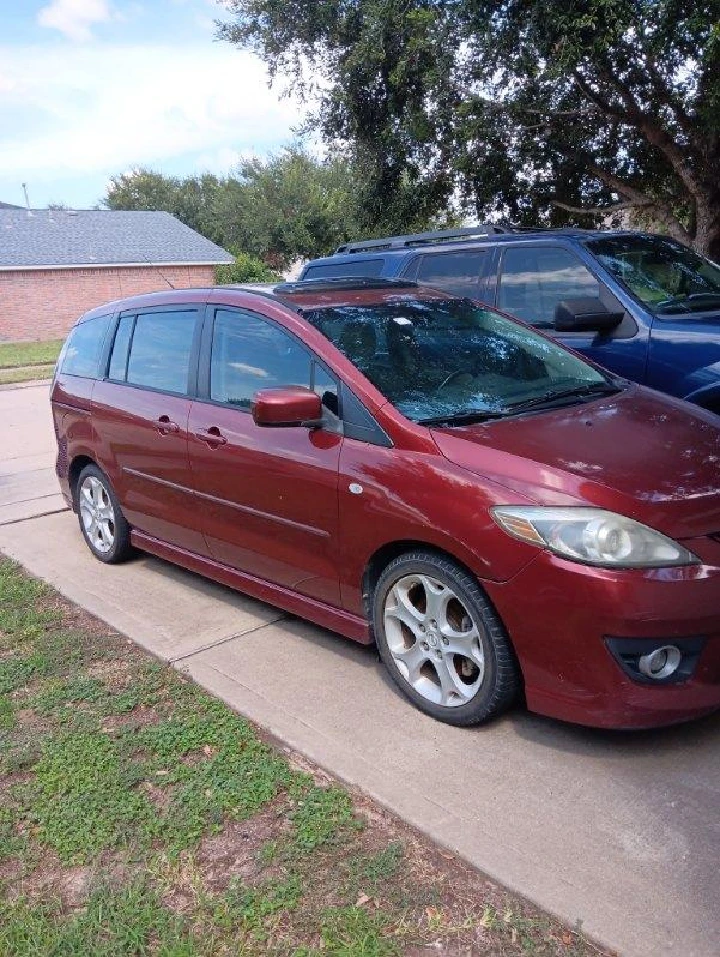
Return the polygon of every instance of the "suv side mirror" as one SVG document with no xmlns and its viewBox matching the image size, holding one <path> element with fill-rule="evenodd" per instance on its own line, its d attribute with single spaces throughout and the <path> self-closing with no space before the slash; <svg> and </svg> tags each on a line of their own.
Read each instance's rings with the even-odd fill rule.
<svg viewBox="0 0 720 957">
<path fill-rule="evenodd" d="M 623 321 L 624 311 L 610 311 L 603 303 L 599 297 L 586 297 L 577 299 L 560 301 L 556 307 L 554 319 L 554 329 L 559 332 L 584 331 L 608 332 L 615 328 Z"/>
<path fill-rule="evenodd" d="M 254 421 L 258 426 L 269 427 L 319 427 L 322 423 L 322 407 L 321 398 L 313 391 L 305 387 L 293 386 L 289 387 L 261 390 L 255 394 L 251 409 Z"/>
</svg>

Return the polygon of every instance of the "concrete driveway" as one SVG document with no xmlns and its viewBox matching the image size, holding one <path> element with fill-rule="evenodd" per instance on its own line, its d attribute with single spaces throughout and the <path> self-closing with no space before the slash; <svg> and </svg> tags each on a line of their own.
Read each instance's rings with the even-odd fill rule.
<svg viewBox="0 0 720 957">
<path fill-rule="evenodd" d="M 106 567 L 95 561 L 82 543 L 74 515 L 61 509 L 48 474 L 52 459 L 46 386 L 0 392 L 0 549 L 154 653 L 195 677 L 201 684 L 342 779 L 355 784 L 444 845 L 452 847 L 480 869 L 628 957 L 719 957 L 720 943 L 720 716 L 670 730 L 629 734 L 602 733 L 565 725 L 517 711 L 484 729 L 462 730 L 444 726 L 422 715 L 401 699 L 385 676 L 373 652 L 152 558 L 144 556 L 123 566 Z"/>
</svg>

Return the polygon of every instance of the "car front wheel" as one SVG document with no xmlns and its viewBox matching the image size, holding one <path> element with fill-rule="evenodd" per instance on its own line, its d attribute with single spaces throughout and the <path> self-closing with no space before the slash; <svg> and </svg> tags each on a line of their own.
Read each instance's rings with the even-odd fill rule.
<svg viewBox="0 0 720 957">
<path fill-rule="evenodd" d="M 430 552 L 412 552 L 396 558 L 384 570 L 374 591 L 373 622 L 379 652 L 393 679 L 406 696 L 420 709 L 435 718 L 450 724 L 465 726 L 485 722 L 509 707 L 520 690 L 520 675 L 510 643 L 500 620 L 475 579 L 452 560 Z"/>
</svg>

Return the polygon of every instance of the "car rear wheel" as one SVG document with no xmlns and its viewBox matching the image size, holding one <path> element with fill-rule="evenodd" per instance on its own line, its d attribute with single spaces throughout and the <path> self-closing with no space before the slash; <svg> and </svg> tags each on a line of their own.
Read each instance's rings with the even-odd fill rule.
<svg viewBox="0 0 720 957">
<path fill-rule="evenodd" d="M 378 581 L 373 598 L 373 622 L 379 652 L 393 679 L 406 696 L 421 710 L 442 722 L 463 726 L 479 724 L 494 717 L 510 706 L 520 690 L 520 676 L 511 645 L 500 620 L 475 579 L 450 559 L 428 552 L 413 552 L 398 557 L 389 564 Z"/>
<path fill-rule="evenodd" d="M 81 531 L 88 546 L 97 559 L 105 563 L 117 563 L 128 557 L 132 550 L 130 543 L 130 529 L 108 480 L 102 471 L 95 465 L 88 465 L 81 472 L 77 481 L 75 497 Z"/>
</svg>

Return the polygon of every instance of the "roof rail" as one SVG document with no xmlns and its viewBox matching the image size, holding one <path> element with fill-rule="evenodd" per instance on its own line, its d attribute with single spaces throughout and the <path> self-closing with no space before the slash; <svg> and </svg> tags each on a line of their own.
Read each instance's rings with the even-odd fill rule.
<svg viewBox="0 0 720 957">
<path fill-rule="evenodd" d="M 319 277 L 319 278 L 283 283 L 276 286 L 273 291 L 276 295 L 316 291 L 379 289 L 388 288 L 417 288 L 417 282 L 407 280 L 375 277 Z"/>
<path fill-rule="evenodd" d="M 457 240 L 465 240 L 474 237 L 508 233 L 514 231 L 511 227 L 495 224 L 484 223 L 477 226 L 425 232 L 416 234 L 394 236 L 378 239 L 365 240 L 343 244 L 336 249 L 336 254 L 347 253 L 353 253 L 372 250 L 403 248 L 419 245 Z"/>
</svg>

